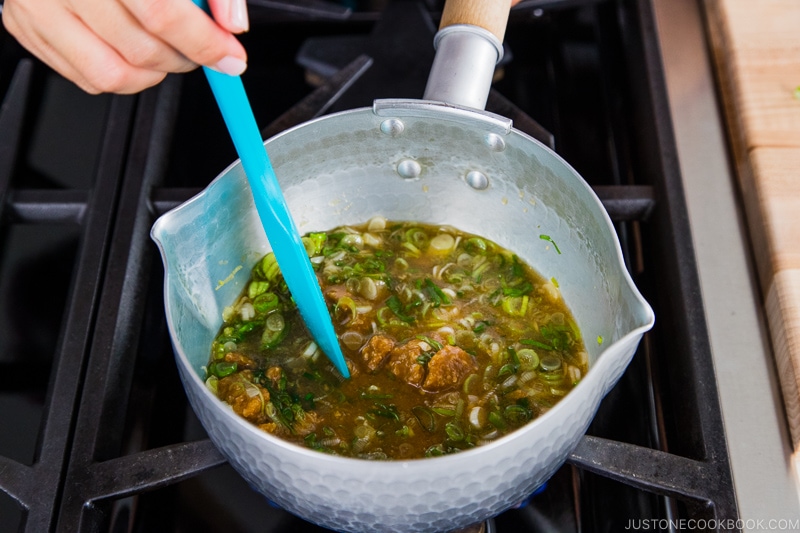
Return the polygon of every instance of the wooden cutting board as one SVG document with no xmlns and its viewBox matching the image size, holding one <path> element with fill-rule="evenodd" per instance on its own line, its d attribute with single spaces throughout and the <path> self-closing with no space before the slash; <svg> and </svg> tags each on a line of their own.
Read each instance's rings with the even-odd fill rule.
<svg viewBox="0 0 800 533">
<path fill-rule="evenodd" d="M 703 0 L 704 6 L 735 164 L 754 252 L 788 421 L 796 455 L 800 454 L 800 0 Z"/>
</svg>

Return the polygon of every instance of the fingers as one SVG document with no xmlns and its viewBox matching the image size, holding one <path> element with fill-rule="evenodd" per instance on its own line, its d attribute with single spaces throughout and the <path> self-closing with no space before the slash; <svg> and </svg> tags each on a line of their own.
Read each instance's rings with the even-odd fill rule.
<svg viewBox="0 0 800 533">
<path fill-rule="evenodd" d="M 102 0 L 69 0 L 72 11 L 78 15 L 85 26 L 91 29 L 101 41 L 112 47 L 130 66 L 163 72 L 183 72 L 196 68 L 195 64 L 157 36 L 145 30 L 126 8 L 116 1 Z"/>
<path fill-rule="evenodd" d="M 156 84 L 169 72 L 184 72 L 202 64 L 231 75 L 241 74 L 246 68 L 247 53 L 231 32 L 247 31 L 249 25 L 245 0 L 210 0 L 212 11 L 222 21 L 218 24 L 190 0 L 6 0 L 3 9 L 3 22 L 9 31 L 19 42 L 52 68 L 90 93 L 108 92 L 133 93 Z"/>
<path fill-rule="evenodd" d="M 160 82 L 166 73 L 136 67 L 129 64 L 113 49 L 102 41 L 73 14 L 68 11 L 58 2 L 43 0 L 28 2 L 15 0 L 4 2 L 3 21 L 9 32 L 42 61 L 89 93 L 114 92 L 124 94 L 137 92 Z M 30 9 L 43 11 L 48 16 L 38 17 Z"/>
<path fill-rule="evenodd" d="M 193 62 L 211 67 L 228 74 L 236 75 L 242 73 L 246 67 L 247 56 L 243 47 L 236 38 L 213 20 L 189 0 L 121 0 L 121 2 L 146 31 L 157 36 Z"/>
</svg>

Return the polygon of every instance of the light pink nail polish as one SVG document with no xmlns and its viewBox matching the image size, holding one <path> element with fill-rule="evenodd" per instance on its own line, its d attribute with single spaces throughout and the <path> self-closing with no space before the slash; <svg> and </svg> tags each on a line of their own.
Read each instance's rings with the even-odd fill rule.
<svg viewBox="0 0 800 533">
<path fill-rule="evenodd" d="M 211 68 L 218 71 L 233 76 L 240 75 L 247 69 L 247 62 L 232 56 L 226 56 L 214 65 L 211 66 Z"/>
<path fill-rule="evenodd" d="M 231 0 L 230 5 L 230 23 L 233 27 L 233 29 L 242 32 L 249 31 L 249 21 L 246 0 Z"/>
</svg>

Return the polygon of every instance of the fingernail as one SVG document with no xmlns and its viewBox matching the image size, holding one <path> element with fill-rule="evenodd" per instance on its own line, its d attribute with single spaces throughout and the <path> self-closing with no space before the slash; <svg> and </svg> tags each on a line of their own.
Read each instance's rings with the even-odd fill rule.
<svg viewBox="0 0 800 533">
<path fill-rule="evenodd" d="M 247 62 L 232 56 L 226 56 L 214 65 L 211 66 L 211 68 L 225 74 L 233 76 L 240 75 L 247 69 Z"/>
<path fill-rule="evenodd" d="M 249 28 L 249 21 L 246 0 L 231 0 L 230 7 L 230 23 L 234 30 L 238 30 L 240 32 L 246 32 Z"/>
</svg>

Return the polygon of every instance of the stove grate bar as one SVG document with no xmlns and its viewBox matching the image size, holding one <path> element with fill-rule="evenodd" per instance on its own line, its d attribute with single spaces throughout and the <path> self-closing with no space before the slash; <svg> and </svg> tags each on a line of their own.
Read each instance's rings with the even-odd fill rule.
<svg viewBox="0 0 800 533">
<path fill-rule="evenodd" d="M 616 222 L 637 220 L 644 221 L 648 220 L 656 204 L 655 196 L 652 186 L 646 185 L 608 185 L 604 186 L 594 186 L 593 189 L 612 219 Z"/>
<path fill-rule="evenodd" d="M 362 54 L 332 76 L 322 85 L 267 126 L 260 132 L 263 138 L 268 139 L 281 132 L 295 126 L 323 115 L 338 99 L 357 80 L 370 68 L 373 62 L 371 58 Z"/>
<path fill-rule="evenodd" d="M 551 149 L 555 151 L 555 136 L 512 102 L 495 89 L 491 89 L 487 100 L 486 109 L 504 117 L 511 119 L 514 128 L 523 132 L 529 135 Z"/>
<path fill-rule="evenodd" d="M 103 500 L 112 499 L 135 495 L 179 482 L 226 463 L 227 461 L 209 439 L 198 440 L 148 450 L 92 464 L 85 472 L 85 476 L 79 486 L 82 492 L 83 506 L 84 510 Z"/>
<path fill-rule="evenodd" d="M 31 224 L 42 223 L 46 224 L 55 223 L 69 223 L 80 224 L 85 214 L 90 195 L 88 191 L 76 190 L 56 190 L 19 189 L 10 191 L 6 215 L 11 222 Z"/>
<path fill-rule="evenodd" d="M 0 108 L 0 160 L 0 217 L 4 214 L 6 198 L 8 194 L 18 153 L 27 103 L 27 97 L 30 91 L 33 69 L 33 62 L 27 58 L 18 63 L 8 90 Z"/>
<path fill-rule="evenodd" d="M 652 212 L 656 203 L 652 186 L 646 185 L 609 185 L 607 186 L 593 186 L 594 190 L 612 220 L 617 222 L 637 220 L 646 221 Z M 159 188 L 154 190 L 151 196 L 152 208 L 156 214 L 160 215 L 178 206 L 200 192 L 199 188 Z"/>
<path fill-rule="evenodd" d="M 80 225 L 80 246 L 70 292 L 69 304 L 61 325 L 59 342 L 53 357 L 43 419 L 39 432 L 39 443 L 32 467 L 23 467 L 3 457 L 2 464 L 7 467 L 0 488 L 18 502 L 23 511 L 23 529 L 30 532 L 49 531 L 54 522 L 60 496 L 76 406 L 76 399 L 80 393 L 98 297 L 103 281 L 105 262 L 121 176 L 121 162 L 125 157 L 128 140 L 128 124 L 133 107 L 131 98 L 117 97 L 112 100 L 94 179 L 95 184 L 90 193 L 72 192 L 35 192 L 9 193 L 14 202 L 9 212 L 18 217 L 21 205 L 35 196 L 40 201 L 45 198 L 69 199 L 66 203 L 85 203 L 86 215 L 69 221 Z"/>
<path fill-rule="evenodd" d="M 352 14 L 352 9 L 335 3 L 322 0 L 246 0 L 251 7 L 257 7 L 310 17 L 334 20 L 347 20 Z"/>
<path fill-rule="evenodd" d="M 727 464 L 718 464 L 712 461 L 699 461 L 654 449 L 587 435 L 583 437 L 577 447 L 570 455 L 567 462 L 577 467 L 646 491 L 682 500 L 695 500 L 709 507 L 716 519 L 727 519 L 736 516 L 736 509 L 727 507 L 726 487 L 720 485 L 719 481 L 725 478 L 719 475 L 727 468 Z"/>
</svg>

